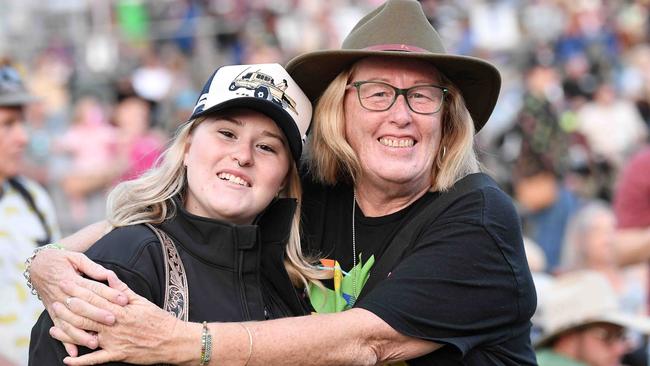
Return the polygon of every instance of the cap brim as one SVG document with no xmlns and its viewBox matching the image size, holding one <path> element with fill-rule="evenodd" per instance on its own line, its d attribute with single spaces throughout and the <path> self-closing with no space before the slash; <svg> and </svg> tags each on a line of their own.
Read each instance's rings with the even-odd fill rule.
<svg viewBox="0 0 650 366">
<path fill-rule="evenodd" d="M 239 97 L 237 98 L 228 100 L 200 112 L 194 114 L 192 118 L 196 118 L 233 108 L 240 108 L 251 109 L 261 113 L 271 118 L 284 133 L 292 155 L 296 163 L 300 162 L 300 157 L 302 153 L 302 148 L 300 133 L 291 115 L 280 106 L 275 103 L 255 97 Z"/>
<path fill-rule="evenodd" d="M 10 93 L 6 95 L 0 95 L 0 106 L 5 107 L 17 107 L 33 103 L 40 100 L 40 98 L 26 93 L 18 92 L 20 93 Z"/>
<path fill-rule="evenodd" d="M 476 133 L 482 128 L 489 118 L 497 102 L 501 84 L 501 78 L 499 72 L 492 64 L 477 58 L 467 56 L 414 52 L 354 50 L 327 50 L 312 52 L 298 56 L 288 62 L 286 68 L 290 75 L 300 86 L 312 102 L 316 101 L 334 78 L 342 71 L 350 66 L 355 62 L 363 58 L 373 56 L 408 59 L 416 59 L 428 62 L 432 64 L 459 88 L 474 122 Z"/>
</svg>

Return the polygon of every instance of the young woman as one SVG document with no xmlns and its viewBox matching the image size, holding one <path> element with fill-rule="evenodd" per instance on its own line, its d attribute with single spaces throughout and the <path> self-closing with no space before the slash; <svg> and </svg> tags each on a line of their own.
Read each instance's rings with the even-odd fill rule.
<svg viewBox="0 0 650 366">
<path fill-rule="evenodd" d="M 301 154 L 303 138 L 311 120 L 311 103 L 279 64 L 226 66 L 218 69 L 208 81 L 189 121 L 180 127 L 174 139 L 157 166 L 139 178 L 119 184 L 109 195 L 110 222 L 115 228 L 95 244 L 86 254 L 114 272 L 134 291 L 181 319 L 200 322 L 260 320 L 305 314 L 303 302 L 293 285 L 304 286 L 317 275 L 301 254 L 298 229 L 299 213 L 297 202 L 301 195 L 300 182 L 296 166 Z M 30 351 L 30 365 L 60 364 L 67 354 L 62 344 L 47 334 L 53 322 L 45 311 L 33 329 Z M 273 80 L 288 80 L 288 86 L 279 98 L 263 96 L 259 88 L 273 88 Z M 264 86 L 239 83 L 250 72 L 265 75 Z M 69 297 L 65 305 L 74 309 L 76 299 Z"/>
</svg>

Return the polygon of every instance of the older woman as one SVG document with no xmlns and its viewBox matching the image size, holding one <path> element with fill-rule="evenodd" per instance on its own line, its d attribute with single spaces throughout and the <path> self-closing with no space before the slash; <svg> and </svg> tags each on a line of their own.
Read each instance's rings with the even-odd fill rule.
<svg viewBox="0 0 650 366">
<path fill-rule="evenodd" d="M 533 365 L 536 361 L 529 341 L 530 321 L 536 303 L 533 283 L 526 262 L 517 215 L 509 198 L 486 176 L 481 174 L 473 147 L 473 134 L 485 124 L 496 102 L 501 80 L 494 66 L 477 59 L 447 54 L 417 1 L 389 0 L 362 19 L 347 37 L 341 50 L 321 51 L 299 56 L 286 67 L 312 100 L 318 99 L 311 138 L 310 175 L 305 177 L 303 197 L 304 237 L 310 251 L 335 259 L 345 270 L 374 255 L 376 262 L 367 283 L 354 281 L 346 299 L 353 308 L 343 312 L 247 323 L 252 338 L 244 337 L 238 324 L 214 323 L 208 326 L 216 341 L 211 354 L 215 364 L 251 364 L 369 365 L 405 360 L 410 364 Z M 44 285 L 62 277 L 69 265 L 57 265 L 57 275 L 40 264 L 36 281 L 51 301 L 80 296 L 75 313 L 59 305 L 56 312 L 61 324 L 51 332 L 61 341 L 98 345 L 103 348 L 91 355 L 65 359 L 68 364 L 80 365 L 119 359 L 137 363 L 163 362 L 188 365 L 199 363 L 201 324 L 179 322 L 118 285 L 120 291 L 77 280 L 68 281 L 92 286 L 96 295 L 80 286 L 65 286 L 63 295 L 59 287 Z M 83 257 L 50 251 L 36 257 L 40 261 L 74 261 L 80 270 L 87 267 L 99 279 L 109 275 L 85 261 Z M 105 301 L 127 294 L 129 304 L 123 307 Z M 110 326 L 98 322 L 108 311 L 118 319 Z M 83 240 L 75 240 L 74 248 L 84 247 Z M 98 332 L 96 337 L 79 329 Z"/>
</svg>

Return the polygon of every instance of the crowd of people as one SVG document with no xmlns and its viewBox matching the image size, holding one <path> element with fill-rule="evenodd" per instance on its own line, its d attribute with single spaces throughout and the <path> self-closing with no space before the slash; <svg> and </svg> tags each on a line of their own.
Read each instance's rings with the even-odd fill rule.
<svg viewBox="0 0 650 366">
<path fill-rule="evenodd" d="M 624 358 L 627 365 L 648 365 L 648 328 L 604 317 L 551 325 L 554 312 L 577 303 L 574 298 L 561 306 L 554 305 L 555 297 L 562 293 L 562 281 L 594 281 L 595 272 L 607 280 L 608 297 L 616 296 L 615 311 L 630 316 L 646 316 L 650 302 L 650 274 L 646 264 L 650 256 L 650 5 L 645 1 L 482 0 L 464 1 L 420 0 L 429 22 L 437 29 L 449 53 L 475 56 L 489 61 L 498 67 L 502 81 L 498 102 L 488 122 L 474 138 L 482 166 L 513 199 L 521 223 L 529 263 L 537 289 L 538 309 L 533 319 L 532 341 L 553 365 L 558 364 L 557 353 L 591 366 L 599 363 L 581 354 L 594 354 L 588 349 L 576 351 L 578 345 L 590 344 L 563 336 L 601 337 L 611 354 L 597 359 Z M 357 21 L 384 1 L 261 1 L 237 2 L 208 0 L 175 2 L 142 2 L 136 9 L 118 1 L 112 11 L 124 15 L 129 11 L 144 14 L 139 21 L 115 17 L 119 55 L 113 66 L 94 71 L 79 55 L 78 44 L 64 38 L 54 39 L 29 58 L 2 48 L 3 64 L 13 64 L 36 99 L 25 105 L 27 135 L 22 176 L 45 187 L 52 199 L 60 231 L 65 236 L 106 217 L 106 196 L 118 183 L 135 178 L 152 166 L 175 131 L 192 113 L 203 81 L 217 66 L 235 64 L 285 63 L 297 55 L 320 49 L 337 49 Z M 176 26 L 163 37 L 154 34 L 165 21 Z M 320 75 L 303 75 L 308 81 Z M 309 86 L 300 85 L 309 96 Z M 628 338 L 621 335 L 629 328 Z"/>
</svg>

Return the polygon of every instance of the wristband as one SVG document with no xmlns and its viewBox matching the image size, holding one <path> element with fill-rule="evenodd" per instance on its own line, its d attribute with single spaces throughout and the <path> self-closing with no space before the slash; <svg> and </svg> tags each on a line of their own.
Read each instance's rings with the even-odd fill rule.
<svg viewBox="0 0 650 366">
<path fill-rule="evenodd" d="M 31 279 L 30 269 L 32 262 L 39 252 L 46 249 L 53 249 L 64 250 L 63 246 L 55 242 L 36 248 L 33 252 L 30 257 L 25 260 L 25 269 L 23 275 L 26 280 L 27 287 L 30 289 L 31 294 L 36 295 L 39 300 L 41 300 L 41 298 L 37 291 L 33 285 Z"/>
</svg>

